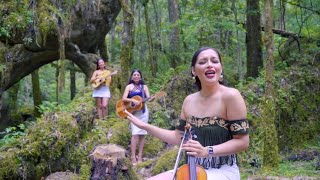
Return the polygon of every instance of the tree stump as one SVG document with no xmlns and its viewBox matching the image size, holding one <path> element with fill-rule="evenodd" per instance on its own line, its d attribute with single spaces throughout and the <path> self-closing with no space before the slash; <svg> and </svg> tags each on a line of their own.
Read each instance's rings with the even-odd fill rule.
<svg viewBox="0 0 320 180">
<path fill-rule="evenodd" d="M 91 171 L 90 180 L 98 180 L 111 179 L 117 180 L 119 175 L 123 176 L 123 174 L 127 174 L 128 168 L 128 167 L 125 163 L 125 149 L 117 145 L 111 144 L 106 144 L 102 145 L 99 145 L 94 148 L 89 155 L 92 160 L 92 166 Z"/>
<path fill-rule="evenodd" d="M 58 172 L 50 174 L 47 178 L 44 179 L 46 180 L 69 180 L 78 179 L 78 176 L 75 174 L 71 172 L 67 171 L 68 172 Z"/>
</svg>

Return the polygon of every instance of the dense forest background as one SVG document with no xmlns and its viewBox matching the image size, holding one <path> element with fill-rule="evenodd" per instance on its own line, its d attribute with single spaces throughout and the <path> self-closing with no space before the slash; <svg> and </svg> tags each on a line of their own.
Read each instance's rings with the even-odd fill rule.
<svg viewBox="0 0 320 180">
<path fill-rule="evenodd" d="M 199 47 L 207 46 L 221 50 L 225 85 L 238 88 L 246 100 L 251 131 L 250 148 L 245 152 L 239 154 L 240 168 L 243 179 L 288 177 L 286 178 L 317 179 L 320 175 L 320 123 L 319 119 L 320 87 L 320 2 L 307 0 L 248 0 L 244 1 L 196 0 L 112 0 L 91 0 L 87 1 L 63 0 L 1 0 L 0 11 L 0 72 L 1 76 L 0 101 L 0 179 L 28 179 L 45 177 L 52 173 L 62 171 L 71 171 L 81 179 L 89 179 L 91 163 L 88 154 L 97 144 L 114 143 L 128 148 L 130 135 L 128 128 L 128 122 L 120 119 L 115 114 L 115 104 L 121 95 L 133 68 L 139 68 L 152 93 L 163 90 L 167 92 L 167 97 L 149 105 L 151 112 L 150 123 L 165 128 L 173 128 L 183 100 L 186 95 L 195 91 L 190 73 L 191 56 Z M 95 100 L 91 97 L 91 89 L 88 79 L 95 68 L 94 61 L 101 57 L 106 60 L 108 68 L 120 71 L 113 78 L 111 87 L 112 95 L 109 105 L 110 116 L 103 120 L 96 120 Z M 140 179 L 173 167 L 164 166 L 174 163 L 174 148 L 148 136 L 146 147 L 146 162 L 135 169 Z M 36 53 L 49 49 L 56 51 L 56 55 Z M 82 33 L 88 39 L 73 38 Z M 81 26 L 88 27 L 90 31 L 82 31 Z M 33 60 L 20 65 L 28 57 Z M 109 19 L 101 15 L 110 13 Z M 101 23 L 100 18 L 111 25 Z M 73 56 L 74 48 L 78 54 Z"/>
</svg>

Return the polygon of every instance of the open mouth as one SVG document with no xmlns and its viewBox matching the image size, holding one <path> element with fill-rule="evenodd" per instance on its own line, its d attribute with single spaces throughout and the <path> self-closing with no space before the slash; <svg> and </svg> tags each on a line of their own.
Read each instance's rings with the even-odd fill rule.
<svg viewBox="0 0 320 180">
<path fill-rule="evenodd" d="M 210 78 L 215 76 L 215 71 L 213 70 L 209 70 L 205 72 L 205 76 Z"/>
</svg>

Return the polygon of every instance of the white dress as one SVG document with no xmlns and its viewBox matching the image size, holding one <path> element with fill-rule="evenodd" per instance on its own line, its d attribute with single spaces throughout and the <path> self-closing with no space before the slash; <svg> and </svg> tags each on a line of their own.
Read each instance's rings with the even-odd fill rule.
<svg viewBox="0 0 320 180">
<path fill-rule="evenodd" d="M 147 123 L 149 119 L 149 114 L 148 109 L 146 104 L 144 104 L 145 108 L 145 110 L 144 114 L 142 110 L 136 111 L 134 112 L 136 113 L 132 114 L 144 122 L 146 122 Z M 139 128 L 132 123 L 130 123 L 130 124 L 132 135 L 147 135 L 147 131 Z"/>
<path fill-rule="evenodd" d="M 104 85 L 100 85 L 99 87 L 93 89 L 93 92 L 92 97 L 105 97 L 110 98 L 111 96 L 110 90 L 108 86 Z"/>
</svg>

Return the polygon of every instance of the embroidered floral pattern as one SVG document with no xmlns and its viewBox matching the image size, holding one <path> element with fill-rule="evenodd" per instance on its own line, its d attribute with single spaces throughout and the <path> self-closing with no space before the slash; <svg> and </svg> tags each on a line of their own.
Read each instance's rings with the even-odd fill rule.
<svg viewBox="0 0 320 180">
<path fill-rule="evenodd" d="M 216 125 L 221 127 L 231 132 L 231 134 L 245 133 L 246 135 L 249 131 L 249 125 L 248 121 L 244 119 L 240 120 L 227 121 L 221 118 L 217 117 L 211 117 L 199 118 L 192 116 L 191 116 L 187 119 L 187 123 L 188 122 L 197 128 L 199 128 L 212 125 Z M 186 121 L 180 122 L 180 121 L 176 123 L 178 129 L 183 131 Z"/>
<path fill-rule="evenodd" d="M 239 131 L 243 130 L 246 131 L 249 129 L 249 125 L 247 121 L 243 120 L 238 121 L 240 122 L 233 121 L 235 122 L 231 122 L 230 129 L 232 132 Z"/>
<path fill-rule="evenodd" d="M 188 122 L 198 128 L 201 127 L 212 125 L 214 125 L 216 124 L 225 129 L 228 130 L 228 124 L 224 119 L 216 117 L 211 117 L 199 118 L 193 117 L 195 116 L 190 116 L 187 120 Z"/>
</svg>

